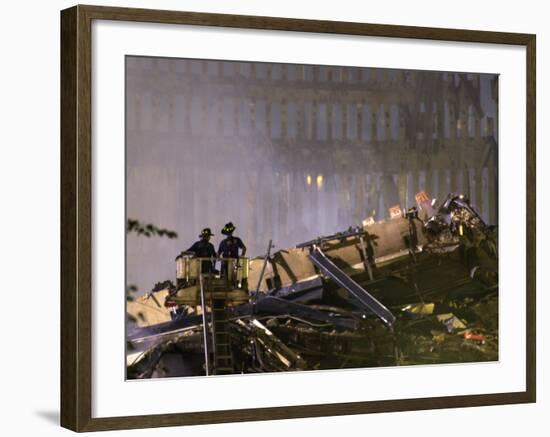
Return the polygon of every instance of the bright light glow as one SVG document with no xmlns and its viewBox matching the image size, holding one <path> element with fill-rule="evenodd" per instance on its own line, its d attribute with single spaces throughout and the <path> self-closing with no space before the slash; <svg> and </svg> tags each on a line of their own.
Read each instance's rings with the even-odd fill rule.
<svg viewBox="0 0 550 437">
<path fill-rule="evenodd" d="M 312 179 L 311 175 L 307 175 L 306 180 L 308 186 L 310 186 L 312 183 Z"/>
<path fill-rule="evenodd" d="M 322 175 L 318 175 L 316 181 L 318 190 L 319 189 L 321 189 L 323 185 L 324 179 Z"/>
</svg>

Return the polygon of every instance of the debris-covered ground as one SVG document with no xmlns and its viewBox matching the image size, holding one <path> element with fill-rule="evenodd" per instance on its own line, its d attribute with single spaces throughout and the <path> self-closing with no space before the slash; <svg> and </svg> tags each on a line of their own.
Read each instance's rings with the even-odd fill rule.
<svg viewBox="0 0 550 437">
<path fill-rule="evenodd" d="M 356 320 L 355 330 L 315 321 L 284 316 L 233 319 L 231 323 L 232 347 L 236 362 L 242 363 L 235 373 L 246 373 L 369 367 L 494 361 L 498 360 L 498 291 L 477 299 L 469 297 L 442 303 L 420 303 L 400 308 L 392 331 L 374 320 Z M 140 378 L 148 377 L 204 375 L 201 325 L 173 334 L 170 340 L 163 339 L 157 346 L 146 350 L 145 357 L 129 368 L 129 377 Z M 354 320 L 352 313 L 341 309 L 320 306 L 319 309 L 343 320 Z"/>
<path fill-rule="evenodd" d="M 404 365 L 409 364 L 429 364 L 467 362 L 494 361 L 498 360 L 498 291 L 479 299 L 466 298 L 439 305 L 419 305 L 411 309 L 424 310 L 424 314 L 413 314 L 410 309 L 404 310 L 396 325 L 396 343 L 399 353 L 396 364 Z"/>
</svg>

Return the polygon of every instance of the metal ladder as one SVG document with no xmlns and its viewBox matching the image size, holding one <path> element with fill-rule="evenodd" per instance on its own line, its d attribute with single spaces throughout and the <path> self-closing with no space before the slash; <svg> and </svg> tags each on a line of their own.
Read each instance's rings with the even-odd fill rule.
<svg viewBox="0 0 550 437">
<path fill-rule="evenodd" d="M 215 278 L 209 277 L 206 281 L 206 289 L 210 292 L 211 324 L 211 334 L 213 361 L 212 364 L 212 374 L 217 375 L 234 373 L 234 365 L 229 332 L 228 331 L 228 324 L 226 311 L 227 301 L 227 294 L 230 287 L 228 281 L 224 278 Z"/>
</svg>

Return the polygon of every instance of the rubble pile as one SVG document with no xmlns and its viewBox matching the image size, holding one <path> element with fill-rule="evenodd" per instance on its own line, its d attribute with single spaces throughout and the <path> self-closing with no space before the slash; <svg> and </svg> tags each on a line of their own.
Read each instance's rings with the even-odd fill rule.
<svg viewBox="0 0 550 437">
<path fill-rule="evenodd" d="M 152 292 L 129 303 L 127 376 L 131 379 L 219 374 L 233 374 L 492 361 L 498 360 L 498 254 L 496 229 L 485 224 L 463 196 L 450 195 L 427 220 L 421 220 L 415 207 L 405 211 L 402 216 L 378 222 L 367 220 L 363 226 L 311 241 L 271 254 L 271 241 L 266 256 L 254 259 L 224 259 L 225 274 L 214 271 L 215 259 L 177 257 L 177 282 L 166 281 L 157 285 Z M 200 268 L 206 264 L 209 270 L 207 275 Z"/>
</svg>

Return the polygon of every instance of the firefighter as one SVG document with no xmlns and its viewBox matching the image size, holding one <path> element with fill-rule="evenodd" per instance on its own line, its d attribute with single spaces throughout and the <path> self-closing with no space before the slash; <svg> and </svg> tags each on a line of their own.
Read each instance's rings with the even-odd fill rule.
<svg viewBox="0 0 550 437">
<path fill-rule="evenodd" d="M 243 250 L 240 256 L 245 256 L 246 252 L 246 247 L 240 238 L 232 236 L 235 229 L 236 229 L 232 222 L 228 222 L 221 231 L 222 235 L 226 235 L 225 239 L 221 241 L 218 251 L 218 256 L 226 258 L 239 258 L 239 249 Z"/>
<path fill-rule="evenodd" d="M 232 236 L 236 228 L 231 221 L 225 225 L 221 231 L 222 235 L 226 235 L 225 239 L 221 241 L 218 251 L 218 256 L 224 258 L 232 258 L 239 259 L 239 249 L 242 251 L 240 256 L 245 256 L 246 252 L 246 247 L 240 238 Z M 221 271 L 225 274 L 227 274 L 227 263 L 222 262 L 222 266 Z"/>
<path fill-rule="evenodd" d="M 194 243 L 186 252 L 193 253 L 196 257 L 203 258 L 216 258 L 216 253 L 215 249 L 213 245 L 209 240 L 213 235 L 210 228 L 204 228 L 201 232 L 199 236 L 200 240 Z M 206 261 L 202 261 L 202 273 L 214 272 L 215 260 L 211 261 Z"/>
</svg>

